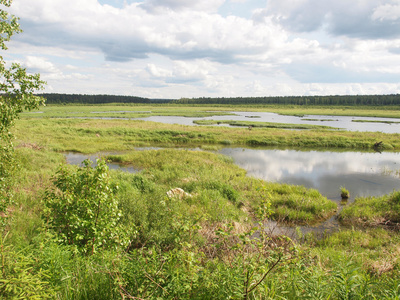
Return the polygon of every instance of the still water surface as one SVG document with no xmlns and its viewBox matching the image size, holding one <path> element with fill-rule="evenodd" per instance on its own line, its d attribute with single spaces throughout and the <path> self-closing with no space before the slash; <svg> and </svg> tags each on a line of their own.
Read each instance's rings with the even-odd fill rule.
<svg viewBox="0 0 400 300">
<path fill-rule="evenodd" d="M 400 188 L 400 178 L 398 174 L 400 167 L 400 153 L 378 152 L 373 153 L 367 152 L 334 152 L 283 150 L 268 150 L 237 148 L 225 148 L 218 152 L 233 158 L 236 164 L 245 169 L 249 175 L 268 181 L 299 185 L 303 185 L 309 188 L 314 188 L 330 199 L 340 201 L 340 187 L 344 186 L 349 190 L 352 198 L 359 196 L 379 196 Z"/>
<path fill-rule="evenodd" d="M 351 197 L 350 201 L 358 196 L 378 196 L 390 193 L 394 190 L 400 189 L 400 153 L 382 152 L 352 152 L 310 151 L 233 148 L 224 148 L 218 152 L 233 158 L 236 164 L 247 171 L 249 176 L 253 176 L 267 181 L 300 185 L 318 190 L 325 196 L 332 200 L 340 201 L 340 187 L 345 187 L 350 191 Z M 76 153 L 66 153 L 66 161 L 71 164 L 80 164 L 85 159 L 89 158 L 93 161 L 102 156 L 113 153 L 105 153 L 94 155 L 87 155 Z M 138 172 L 136 168 L 123 166 L 114 163 L 109 165 L 110 169 L 119 169 L 129 172 Z"/>
<path fill-rule="evenodd" d="M 219 153 L 232 157 L 235 163 L 246 170 L 249 176 L 253 176 L 268 181 L 300 185 L 319 190 L 327 198 L 339 203 L 339 210 L 341 209 L 340 198 L 340 187 L 344 185 L 351 193 L 350 203 L 356 196 L 379 196 L 390 193 L 394 190 L 400 189 L 400 153 L 382 152 L 384 153 L 313 151 L 250 149 L 244 148 L 223 148 Z M 340 225 L 335 215 L 333 217 L 323 223 L 312 226 L 304 226 L 292 227 L 272 221 L 267 222 L 267 229 L 274 234 L 283 234 L 297 240 L 299 230 L 303 234 L 312 233 L 318 237 L 339 230 Z M 66 161 L 71 164 L 81 164 L 83 160 L 89 158 L 93 161 L 100 157 L 112 153 L 104 153 L 90 156 L 77 153 L 66 153 Z M 134 167 L 126 167 L 116 164 L 109 164 L 110 169 L 119 169 L 129 172 L 139 172 Z"/>
<path fill-rule="evenodd" d="M 288 123 L 289 124 L 305 124 L 329 126 L 346 130 L 351 131 L 395 133 L 400 133 L 400 124 L 400 119 L 392 118 L 355 117 L 349 116 L 334 116 L 308 115 L 301 117 L 280 115 L 275 113 L 261 112 L 232 112 L 233 115 L 207 117 L 201 118 L 169 116 L 152 116 L 144 118 L 137 118 L 140 120 L 151 121 L 170 124 L 189 125 L 196 125 L 192 122 L 195 120 L 215 120 L 219 121 L 228 120 L 242 121 L 261 122 Z M 399 122 L 399 123 L 383 123 L 353 122 L 359 120 L 366 121 Z M 217 126 L 228 126 L 224 124 L 222 125 L 214 125 Z"/>
<path fill-rule="evenodd" d="M 300 185 L 317 189 L 328 198 L 338 203 L 339 212 L 344 204 L 340 202 L 340 187 L 344 185 L 350 192 L 351 197 L 347 202 L 352 202 L 357 196 L 379 196 L 390 193 L 394 190 L 400 189 L 400 179 L 399 175 L 400 165 L 400 153 L 376 153 L 354 152 L 334 152 L 283 150 L 267 150 L 253 149 L 225 148 L 219 152 L 233 158 L 236 164 L 248 171 L 248 175 L 263 179 L 267 181 Z M 319 224 L 293 227 L 270 220 L 265 223 L 267 230 L 276 235 L 282 234 L 295 239 L 302 238 L 298 235 L 300 231 L 303 236 L 310 233 L 319 238 L 337 231 L 342 227 L 338 220 L 336 214 L 329 219 Z"/>
</svg>

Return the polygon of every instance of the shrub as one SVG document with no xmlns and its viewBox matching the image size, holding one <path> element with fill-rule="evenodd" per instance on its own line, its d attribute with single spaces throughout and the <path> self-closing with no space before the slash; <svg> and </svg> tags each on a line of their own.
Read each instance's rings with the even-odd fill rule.
<svg viewBox="0 0 400 300">
<path fill-rule="evenodd" d="M 107 166 L 104 160 L 97 160 L 97 168 L 91 168 L 91 160 L 85 160 L 82 167 L 75 170 L 67 166 L 61 166 L 57 172 L 53 180 L 54 187 L 50 188 L 46 193 L 45 200 L 45 216 L 50 228 L 54 230 L 58 234 L 60 243 L 73 246 L 78 252 L 93 254 L 98 247 L 123 246 L 127 244 L 126 233 L 118 222 L 121 216 L 121 212 L 118 208 L 118 204 L 115 197 L 117 186 L 111 183 Z"/>
</svg>

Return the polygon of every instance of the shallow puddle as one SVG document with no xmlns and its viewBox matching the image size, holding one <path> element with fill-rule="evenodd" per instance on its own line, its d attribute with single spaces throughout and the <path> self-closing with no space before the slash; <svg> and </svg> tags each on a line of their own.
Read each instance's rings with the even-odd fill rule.
<svg viewBox="0 0 400 300">
<path fill-rule="evenodd" d="M 114 154 L 116 153 L 105 153 L 89 155 L 80 153 L 75 153 L 69 152 L 64 154 L 66 159 L 67 164 L 78 165 L 82 165 L 83 160 L 89 159 L 93 162 L 93 166 L 96 166 L 96 160 L 105 156 Z M 114 170 L 120 170 L 125 172 L 134 173 L 138 172 L 139 170 L 132 167 L 121 165 L 123 164 L 111 163 L 107 163 L 109 169 Z"/>
</svg>

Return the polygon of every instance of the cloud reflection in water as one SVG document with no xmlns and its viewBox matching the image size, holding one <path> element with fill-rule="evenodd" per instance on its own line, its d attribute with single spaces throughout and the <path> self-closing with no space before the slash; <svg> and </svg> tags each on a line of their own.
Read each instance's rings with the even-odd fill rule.
<svg viewBox="0 0 400 300">
<path fill-rule="evenodd" d="M 225 148 L 221 153 L 232 157 L 239 166 L 247 170 L 249 175 L 268 181 L 301 185 L 311 188 L 315 188 L 330 199 L 340 200 L 340 187 L 344 186 L 349 189 L 352 197 L 361 196 L 376 196 L 386 194 L 391 192 L 399 187 L 400 179 L 396 174 L 400 167 L 400 153 L 373 153 L 351 152 L 329 152 L 285 150 L 266 150 L 234 148 Z"/>
</svg>

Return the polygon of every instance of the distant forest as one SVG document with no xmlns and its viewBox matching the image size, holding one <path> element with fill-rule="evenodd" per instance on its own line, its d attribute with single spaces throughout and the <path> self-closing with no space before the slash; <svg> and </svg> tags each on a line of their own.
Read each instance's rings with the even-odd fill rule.
<svg viewBox="0 0 400 300">
<path fill-rule="evenodd" d="M 278 105 L 310 105 L 343 106 L 373 106 L 400 105 L 400 94 L 382 95 L 373 95 L 319 96 L 280 96 L 258 97 L 237 97 L 231 98 L 227 97 L 215 98 L 210 98 L 206 97 L 200 98 L 183 98 L 175 100 L 171 99 L 152 99 L 133 96 L 105 95 L 68 94 L 67 94 L 38 94 L 46 99 L 46 103 L 51 104 L 87 104 L 132 103 L 163 103 L 186 104 L 208 104 L 249 105 L 280 104 Z"/>
<path fill-rule="evenodd" d="M 203 98 L 183 99 L 175 100 L 174 103 L 185 104 L 229 104 L 233 105 L 238 104 L 247 104 L 258 105 L 269 104 L 292 105 L 315 105 L 338 106 L 358 106 L 362 105 L 373 106 L 396 105 L 400 105 L 400 94 L 393 94 L 389 95 L 357 95 L 335 96 L 280 96 L 258 97 L 213 98 Z"/>
<path fill-rule="evenodd" d="M 133 96 L 108 95 L 97 95 L 75 94 L 54 94 L 51 93 L 47 94 L 37 94 L 46 99 L 46 104 L 97 104 L 120 103 L 151 103 L 151 99 Z"/>
</svg>

